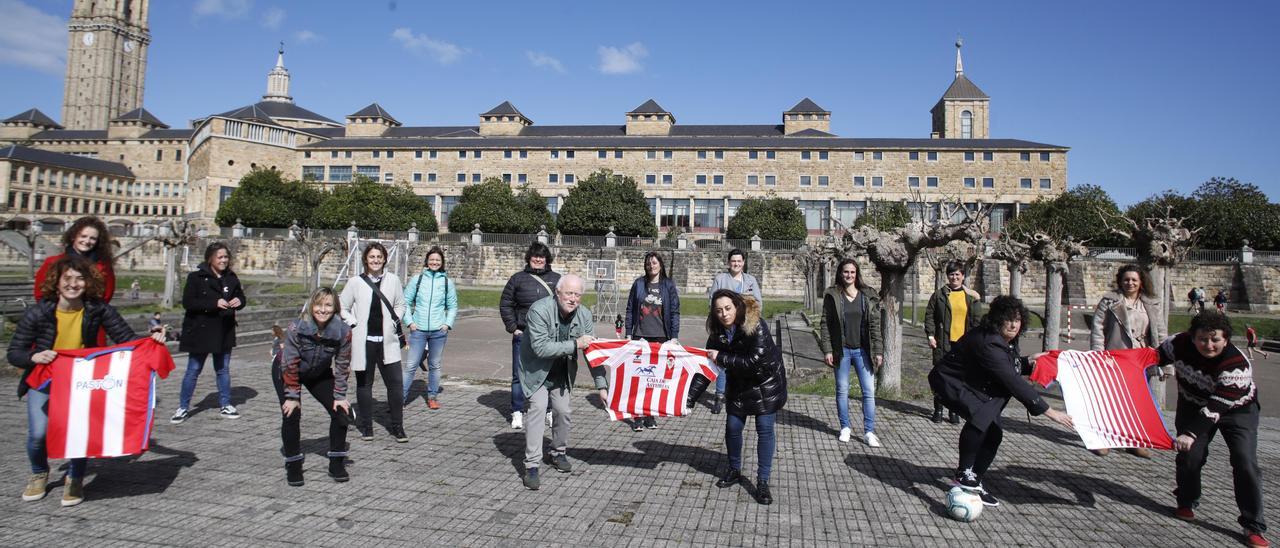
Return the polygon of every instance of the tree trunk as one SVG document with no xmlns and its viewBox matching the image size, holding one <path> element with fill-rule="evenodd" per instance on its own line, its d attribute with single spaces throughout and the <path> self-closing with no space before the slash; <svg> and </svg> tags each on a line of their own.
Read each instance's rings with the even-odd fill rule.
<svg viewBox="0 0 1280 548">
<path fill-rule="evenodd" d="M 1059 265 L 1051 263 L 1045 263 L 1047 285 L 1045 298 L 1044 335 L 1042 349 L 1046 351 L 1059 349 L 1061 324 L 1061 307 L 1065 270 L 1065 265 Z"/>
<path fill-rule="evenodd" d="M 1008 266 L 1010 277 L 1010 295 L 1016 298 L 1021 298 L 1022 277 L 1022 273 L 1020 268 L 1017 264 L 1010 263 Z"/>
<path fill-rule="evenodd" d="M 162 308 L 167 309 L 174 308 L 176 288 L 176 253 L 177 247 L 173 246 L 165 245 L 164 250 L 164 291 L 161 304 Z"/>
<path fill-rule="evenodd" d="M 902 323 L 901 299 L 904 287 L 905 274 L 903 270 L 886 270 L 877 268 L 883 283 L 880 292 L 882 310 L 883 356 L 883 365 L 879 373 L 877 395 L 883 397 L 897 397 L 901 390 L 902 364 Z M 874 366 L 874 361 L 869 361 L 870 365 Z"/>
<path fill-rule="evenodd" d="M 1155 322 L 1158 327 L 1156 332 L 1168 334 L 1168 317 L 1174 303 L 1172 301 L 1174 297 L 1170 293 L 1167 281 L 1167 275 L 1169 268 L 1156 264 L 1148 265 L 1150 279 L 1162 309 L 1155 318 L 1150 318 L 1150 321 Z M 1149 377 L 1155 396 L 1156 404 L 1160 409 L 1164 409 L 1166 401 L 1166 383 L 1157 377 Z M 1157 346 L 1161 341 L 1148 341 L 1151 346 Z"/>
</svg>

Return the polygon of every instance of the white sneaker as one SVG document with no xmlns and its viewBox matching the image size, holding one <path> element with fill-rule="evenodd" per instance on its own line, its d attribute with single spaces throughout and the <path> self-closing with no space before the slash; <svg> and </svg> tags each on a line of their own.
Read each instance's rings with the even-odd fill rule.
<svg viewBox="0 0 1280 548">
<path fill-rule="evenodd" d="M 846 427 L 842 428 L 839 434 L 839 442 L 849 442 L 851 438 L 851 428 Z"/>
<path fill-rule="evenodd" d="M 883 446 L 874 432 L 866 432 L 864 435 L 864 439 L 868 446 L 875 448 L 879 448 Z"/>
<path fill-rule="evenodd" d="M 185 408 L 178 408 L 170 420 L 170 424 L 180 424 L 184 422 L 189 416 L 189 411 Z"/>
<path fill-rule="evenodd" d="M 220 412 L 220 416 L 225 419 L 236 419 L 240 418 L 240 415 L 235 407 L 231 405 L 228 405 L 221 408 Z"/>
<path fill-rule="evenodd" d="M 550 429 L 553 425 L 553 414 L 550 410 L 546 414 L 546 426 Z"/>
<path fill-rule="evenodd" d="M 518 411 L 512 413 L 511 426 L 512 429 L 516 429 L 518 430 L 523 428 L 523 413 Z"/>
</svg>

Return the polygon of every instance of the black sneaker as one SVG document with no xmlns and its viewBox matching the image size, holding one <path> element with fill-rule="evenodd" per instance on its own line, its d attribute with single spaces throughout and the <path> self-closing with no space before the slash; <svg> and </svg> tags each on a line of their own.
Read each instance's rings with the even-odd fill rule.
<svg viewBox="0 0 1280 548">
<path fill-rule="evenodd" d="M 976 493 L 984 492 L 980 481 L 976 473 L 970 469 L 958 470 L 953 480 L 954 484 L 963 488 L 964 490 Z"/>
<path fill-rule="evenodd" d="M 719 488 L 726 488 L 738 484 L 743 480 L 739 470 L 730 469 L 725 475 L 716 481 L 715 485 Z"/>
<path fill-rule="evenodd" d="M 978 492 L 979 495 L 984 505 L 988 507 L 997 507 L 1001 505 L 998 499 L 997 499 L 980 486 L 981 491 Z"/>
<path fill-rule="evenodd" d="M 303 461 L 300 460 L 296 461 L 292 461 L 285 464 L 288 485 L 296 487 L 304 485 L 303 466 Z"/>
<path fill-rule="evenodd" d="M 169 422 L 172 424 L 181 424 L 186 421 L 189 417 L 189 412 L 187 408 L 180 408 L 175 411 Z"/>
<path fill-rule="evenodd" d="M 409 439 L 403 427 L 398 425 L 390 427 L 390 432 L 395 439 L 399 443 L 407 443 Z"/>
<path fill-rule="evenodd" d="M 642 420 L 637 418 L 631 422 L 631 426 L 634 432 L 640 432 L 644 430 L 644 425 Z"/>
<path fill-rule="evenodd" d="M 374 439 L 373 430 L 371 426 L 365 426 L 361 427 L 358 427 L 360 439 L 364 441 L 370 441 Z"/>
<path fill-rule="evenodd" d="M 539 470 L 536 466 L 531 468 L 527 468 L 524 477 L 522 478 L 522 482 L 525 487 L 530 490 L 538 490 L 540 486 Z"/>
<path fill-rule="evenodd" d="M 557 455 L 551 455 L 548 460 L 549 464 L 551 464 L 553 468 L 562 473 L 570 473 L 572 470 L 572 465 L 565 454 L 559 454 Z"/>
<path fill-rule="evenodd" d="M 713 401 L 711 409 L 711 414 L 718 414 L 722 411 L 724 403 L 724 395 L 716 395 Z"/>
<path fill-rule="evenodd" d="M 770 489 L 767 481 L 762 480 L 758 480 L 755 494 L 755 498 L 760 505 L 769 505 L 773 503 L 773 498 L 771 495 Z"/>
<path fill-rule="evenodd" d="M 650 416 L 651 417 L 645 417 L 643 421 L 645 427 L 652 429 L 657 429 L 658 427 L 657 423 L 655 418 Z"/>
</svg>

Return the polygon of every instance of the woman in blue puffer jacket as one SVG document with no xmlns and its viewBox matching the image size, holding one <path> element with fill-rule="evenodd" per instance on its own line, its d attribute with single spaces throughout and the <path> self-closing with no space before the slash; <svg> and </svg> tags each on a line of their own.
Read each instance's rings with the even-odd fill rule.
<svg viewBox="0 0 1280 548">
<path fill-rule="evenodd" d="M 407 313 L 406 321 L 409 332 L 409 343 L 408 358 L 404 365 L 404 403 L 407 408 L 409 401 L 409 393 L 416 371 L 426 354 L 428 373 L 427 404 L 430 409 L 439 409 L 440 376 L 441 360 L 448 334 L 455 320 L 458 307 L 456 284 L 446 275 L 444 250 L 435 245 L 427 253 L 423 271 L 409 279 L 404 291 Z"/>
</svg>

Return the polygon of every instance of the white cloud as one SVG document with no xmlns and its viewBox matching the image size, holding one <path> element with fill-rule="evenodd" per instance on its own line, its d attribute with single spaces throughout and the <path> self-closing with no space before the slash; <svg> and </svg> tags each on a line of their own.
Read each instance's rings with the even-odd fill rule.
<svg viewBox="0 0 1280 548">
<path fill-rule="evenodd" d="M 310 44 L 319 41 L 322 37 L 318 34 L 309 30 L 302 30 L 296 32 L 294 35 L 294 40 L 299 44 Z"/>
<path fill-rule="evenodd" d="M 252 0 L 198 0 L 195 5 L 193 13 L 197 16 L 216 16 L 228 19 L 237 19 L 246 16 L 252 6 Z"/>
<path fill-rule="evenodd" d="M 542 52 L 526 51 L 526 55 L 530 62 L 535 67 L 548 67 L 557 72 L 562 74 L 566 72 L 561 61 L 553 57 Z"/>
<path fill-rule="evenodd" d="M 67 39 L 66 21 L 55 15 L 47 14 L 16 0 L 0 0 L 0 12 L 6 15 L 0 19 L 0 64 L 15 65 L 30 68 L 53 75 L 61 75 L 65 74 Z"/>
<path fill-rule="evenodd" d="M 406 27 L 402 27 L 394 30 L 391 37 L 398 41 L 407 50 L 415 54 L 428 56 L 433 58 L 438 62 L 445 65 L 454 63 L 470 50 L 445 41 L 434 39 L 422 33 L 416 34 Z"/>
<path fill-rule="evenodd" d="M 648 56 L 648 51 L 642 43 L 636 42 L 621 48 L 606 46 L 599 46 L 598 51 L 600 59 L 599 71 L 605 74 L 628 74 L 642 71 L 643 67 L 639 61 Z"/>
<path fill-rule="evenodd" d="M 263 14 L 259 23 L 265 28 L 270 29 L 278 29 L 285 17 L 286 13 L 282 8 L 276 7 L 269 7 Z"/>
</svg>

